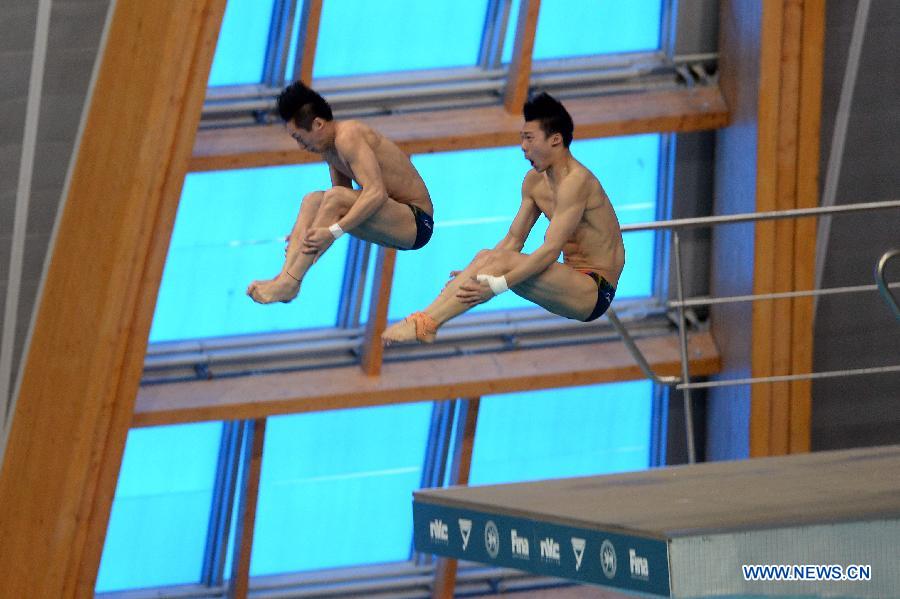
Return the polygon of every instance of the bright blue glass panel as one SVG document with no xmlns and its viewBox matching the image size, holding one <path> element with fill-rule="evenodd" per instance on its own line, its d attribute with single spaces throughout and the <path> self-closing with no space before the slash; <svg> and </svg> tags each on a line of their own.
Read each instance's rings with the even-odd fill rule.
<svg viewBox="0 0 900 599">
<path fill-rule="evenodd" d="M 648 380 L 631 382 L 584 387 L 557 389 L 486 397 L 481 400 L 469 484 L 492 484 L 600 474 L 649 468 L 652 385 Z"/>
<path fill-rule="evenodd" d="M 597 176 L 614 205 L 620 225 L 654 221 L 656 216 L 659 172 L 660 134 L 645 134 L 633 136 L 576 141 L 572 143 L 572 153 Z M 652 294 L 654 262 L 654 232 L 649 232 L 626 233 L 623 237 L 626 251 L 626 264 L 619 281 L 616 297 L 620 299 L 627 297 L 646 297 Z"/>
<path fill-rule="evenodd" d="M 512 54 L 514 47 L 517 24 L 521 4 L 521 0 L 513 0 L 509 16 L 504 42 L 502 57 L 502 62 L 507 63 L 511 61 Z"/>
<path fill-rule="evenodd" d="M 266 49 L 274 0 L 228 0 L 207 86 L 250 84 L 256 84 L 262 81 Z"/>
<path fill-rule="evenodd" d="M 289 82 L 293 80 L 293 75 L 296 65 L 298 45 L 300 38 L 300 28 L 302 12 L 300 5 L 295 12 L 291 40 L 289 46 L 288 57 L 285 66 L 286 69 L 284 74 L 285 80 Z M 305 0 L 298 0 L 298 4 L 307 1 Z M 304 83 L 310 84 L 311 82 L 308 81 Z"/>
<path fill-rule="evenodd" d="M 492 247 L 505 235 L 521 201 L 521 183 L 529 167 L 518 147 L 413 156 L 413 161 L 428 185 L 435 207 L 435 233 L 430 243 L 419 251 L 398 253 L 389 312 L 389 319 L 398 319 L 427 306 L 442 289 L 450 271 L 464 267 L 479 250 Z M 613 202 L 621 223 L 652 221 L 655 217 L 659 160 L 659 135 L 644 135 L 572 142 L 572 154 L 596 174 Z M 617 298 L 649 296 L 652 292 L 653 270 L 653 233 L 625 235 L 626 265 L 617 292 Z M 533 305 L 514 294 L 507 293 L 478 306 L 472 311 L 508 309 Z M 542 242 L 548 221 L 542 216 L 533 229 L 524 249 L 526 253 L 534 251 Z"/>
<path fill-rule="evenodd" d="M 258 575 L 404 560 L 408 559 L 412 534 L 411 493 L 420 486 L 432 404 L 416 404 L 296 415 L 268 419 L 262 474 L 250 574 Z"/>
<path fill-rule="evenodd" d="M 290 231 L 296 218 L 302 198 L 307 192 L 330 187 L 327 168 L 320 164 L 190 174 L 185 181 L 149 341 L 159 341 L 334 326 L 347 248 L 347 238 L 338 240 L 309 271 L 298 298 L 289 304 L 257 305 L 244 294 L 251 280 L 271 278 L 279 272 L 284 259 L 284 238 Z"/>
<path fill-rule="evenodd" d="M 529 166 L 517 148 L 500 148 L 413 156 L 413 161 L 428 186 L 435 208 L 435 232 L 429 244 L 415 252 L 398 252 L 389 312 L 389 319 L 401 318 L 428 305 L 440 291 L 447 280 L 450 271 L 464 267 L 479 250 L 495 245 L 505 234 L 520 202 L 520 185 Z M 474 311 L 520 307 L 528 304 L 513 294 L 505 294 L 488 303 L 476 307 Z"/>
<path fill-rule="evenodd" d="M 194 583 L 199 581 L 206 540 L 221 432 L 221 422 L 136 429 L 129 433 L 112 510 L 96 586 L 97 592 L 134 588 Z"/>
<path fill-rule="evenodd" d="M 463 2 L 425 2 L 421 0 L 394 0 L 388 5 L 367 0 L 329 0 L 324 3 L 314 67 L 314 78 L 421 69 L 463 66 L 473 66 L 477 63 L 486 12 L 487 0 L 467 0 Z"/>
<path fill-rule="evenodd" d="M 541 4 L 533 54 L 534 60 L 614 53 L 655 50 L 659 47 L 662 7 L 661 0 L 554 0 L 543 0 Z M 509 62 L 512 54 L 513 37 L 520 1 L 515 0 L 509 23 L 503 57 L 504 62 Z"/>
</svg>

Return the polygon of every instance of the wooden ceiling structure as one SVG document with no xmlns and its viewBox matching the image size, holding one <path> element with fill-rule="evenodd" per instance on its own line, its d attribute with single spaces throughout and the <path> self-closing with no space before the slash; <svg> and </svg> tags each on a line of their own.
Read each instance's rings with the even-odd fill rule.
<svg viewBox="0 0 900 599">
<path fill-rule="evenodd" d="M 643 378 L 621 342 L 438 360 L 384 365 L 378 339 L 385 325 L 395 255 L 382 251 L 360 367 L 139 387 L 147 339 L 185 173 L 313 161 L 276 127 L 196 131 L 226 0 L 119 0 L 113 4 L 109 29 L 87 111 L 87 123 L 77 154 L 28 351 L 0 478 L 0 575 L 6 594 L 17 597 L 92 597 L 126 437 L 130 427 L 214 419 L 246 419 L 252 423 L 253 443 L 245 479 L 249 501 L 244 506 L 229 597 L 246 597 L 249 581 L 249 558 L 265 422 L 268 415 L 413 401 L 466 398 L 476 407 L 482 394 Z M 775 143 L 776 162 L 757 143 L 735 144 L 721 160 L 736 161 L 747 151 L 760 154 L 758 169 L 731 184 L 753 187 L 770 175 L 805 198 L 801 185 L 809 185 L 812 117 L 797 109 L 798 103 L 816 100 L 815 63 L 821 64 L 821 38 L 816 43 L 818 2 L 801 2 L 799 30 L 795 4 L 788 0 L 735 0 L 723 3 L 723 53 L 733 57 L 723 65 L 723 86 L 627 94 L 568 101 L 581 138 L 648 132 L 687 132 L 727 127 L 731 104 L 756 93 L 759 110 L 749 116 L 760 130 L 760 142 Z M 518 144 L 519 109 L 527 91 L 540 0 L 523 0 L 503 107 L 435 111 L 415 117 L 383 116 L 366 119 L 413 153 Z M 639 342 L 658 374 L 678 374 L 678 348 L 675 336 L 643 340 Z M 720 370 L 720 356 L 711 334 L 692 335 L 691 374 L 708 376 Z M 785 93 L 763 102 L 772 89 L 744 79 L 745 65 L 759 61 L 761 39 L 778 39 L 779 44 L 762 48 L 765 72 L 777 71 Z M 311 75 L 322 0 L 310 0 L 301 61 L 305 74 Z M 750 427 L 767 427 L 757 437 L 783 425 L 765 401 L 767 420 L 755 415 Z M 436 596 L 452 596 L 452 568 L 440 567 Z M 753 318 L 753 336 L 771 334 L 774 318 L 761 312 Z M 804 256 L 800 229 L 789 234 L 790 256 Z M 789 426 L 802 439 L 804 416 L 801 408 Z M 777 135 L 801 127 L 798 145 Z M 766 18 L 743 20 L 728 16 L 755 10 Z M 431 382 L 414 383 L 413 372 L 434 373 Z M 796 316 L 794 342 L 802 341 L 802 313 Z M 458 457 L 466 466 L 471 458 L 471 439 Z M 466 421 L 466 434 L 474 435 L 474 415 Z M 759 251 L 780 253 L 779 236 L 774 246 Z M 753 277 L 752 264 L 737 274 Z M 783 291 L 780 279 L 766 284 Z"/>
</svg>

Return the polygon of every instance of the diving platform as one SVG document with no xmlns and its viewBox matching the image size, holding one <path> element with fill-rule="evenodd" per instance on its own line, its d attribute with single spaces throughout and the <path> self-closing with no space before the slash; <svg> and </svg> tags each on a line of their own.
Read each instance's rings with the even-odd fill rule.
<svg viewBox="0 0 900 599">
<path fill-rule="evenodd" d="M 592 584 L 644 597 L 755 597 L 768 596 L 869 598 L 900 597 L 900 446 L 880 447 L 672 467 L 620 474 L 501 485 L 420 490 L 414 494 L 415 548 L 421 552 Z M 787 565 L 787 581 L 745 579 L 743 566 Z"/>
</svg>

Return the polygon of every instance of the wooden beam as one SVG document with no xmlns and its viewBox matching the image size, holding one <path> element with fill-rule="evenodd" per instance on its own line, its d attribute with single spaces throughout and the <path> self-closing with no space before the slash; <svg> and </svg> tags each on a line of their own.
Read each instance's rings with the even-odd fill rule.
<svg viewBox="0 0 900 599">
<path fill-rule="evenodd" d="M 389 303 L 396 260 L 397 250 L 378 247 L 378 251 L 370 305 L 361 358 L 361 365 L 363 372 L 369 376 L 375 376 L 380 374 L 382 365 L 383 351 L 381 340 L 381 335 L 386 328 Z"/>
<path fill-rule="evenodd" d="M 775 210 L 788 210 L 796 207 L 797 164 L 797 141 L 800 106 L 799 101 L 800 82 L 799 77 L 803 7 L 796 1 L 784 2 L 782 22 L 781 48 L 779 65 L 781 82 L 778 103 L 776 165 Z M 773 340 L 768 370 L 770 375 L 775 376 L 791 374 L 791 355 L 794 331 L 791 321 L 792 300 L 775 300 L 772 306 L 772 320 L 770 324 L 770 336 Z M 775 240 L 773 261 L 770 265 L 774 292 L 791 291 L 794 279 L 794 222 L 789 219 L 772 222 Z M 770 388 L 771 416 L 768 455 L 784 455 L 788 452 L 790 408 L 790 383 L 771 383 Z"/>
<path fill-rule="evenodd" d="M 824 3 L 820 1 L 774 0 L 763 5 L 763 21 L 758 123 L 759 136 L 756 210 L 783 210 L 818 205 L 817 184 L 824 18 Z M 811 297 L 758 303 L 754 306 L 753 343 L 753 371 L 755 376 L 773 376 L 812 371 L 812 302 Z M 754 293 L 789 291 L 812 288 L 814 281 L 815 220 L 801 219 L 756 224 L 757 240 Z M 811 382 L 755 385 L 752 391 L 751 456 L 778 455 L 809 449 Z"/>
<path fill-rule="evenodd" d="M 163 202 L 155 223 L 146 261 L 145 291 L 141 296 L 133 324 L 135 333 L 130 343 L 126 358 L 127 369 L 133 379 L 127 383 L 128 388 L 135 389 L 142 374 L 147 342 L 156 306 L 156 297 L 166 260 L 191 149 L 194 142 L 206 89 L 205 83 L 208 79 L 215 51 L 226 2 L 217 0 L 208 4 L 198 15 L 200 25 L 196 37 L 196 51 L 179 87 L 188 86 L 183 97 L 184 106 L 172 151 L 172 163 L 166 170 L 162 193 Z M 111 510 L 134 404 L 133 400 L 117 404 L 112 426 L 115 435 L 111 434 L 107 441 L 107 449 L 100 471 L 96 501 L 87 526 L 88 536 L 78 582 L 78 595 L 92 596 L 104 545 Z"/>
<path fill-rule="evenodd" d="M 687 89 L 632 93 L 566 100 L 566 105 L 576 124 L 576 140 L 655 132 L 687 132 L 715 129 L 726 126 L 729 119 L 728 108 L 717 86 L 705 86 Z M 499 106 L 487 107 L 424 112 L 416 115 L 388 115 L 361 119 L 395 141 L 407 154 L 416 154 L 518 145 L 522 115 L 512 115 Z M 320 157 L 300 149 L 280 125 L 270 125 L 200 130 L 190 165 L 190 171 L 211 171 L 318 162 Z"/>
<path fill-rule="evenodd" d="M 114 4 L 81 138 L 37 313 L 0 478 L 0 533 L 5 558 L 0 560 L 4 594 L 13 597 L 92 597 L 100 552 L 143 363 L 150 323 L 174 214 L 193 141 L 225 0 L 193 0 L 158 2 L 120 0 Z"/>
<path fill-rule="evenodd" d="M 305 0 L 302 4 L 302 14 L 300 22 L 301 33 L 299 38 L 301 45 L 297 55 L 300 63 L 300 68 L 294 71 L 299 73 L 299 78 L 307 84 L 311 84 L 313 76 L 313 71 L 322 10 L 322 0 Z"/>
<path fill-rule="evenodd" d="M 602 342 L 571 346 L 386 363 L 380 377 L 368 377 L 356 366 L 328 369 L 146 386 L 140 389 L 132 425 L 136 427 L 213 420 L 250 419 L 276 415 L 469 397 L 529 390 L 593 384 L 644 378 L 626 347 L 621 342 Z M 642 339 L 637 342 L 654 371 L 661 375 L 680 375 L 680 351 L 676 334 Z M 710 334 L 702 333 L 690 337 L 691 376 L 707 376 L 719 370 L 718 352 Z"/>
<path fill-rule="evenodd" d="M 783 0 L 773 0 L 761 4 L 762 24 L 759 34 L 761 47 L 759 59 L 758 106 L 756 117 L 757 133 L 756 159 L 757 165 L 755 211 L 774 210 L 776 206 L 777 172 L 778 111 L 780 98 Z M 769 376 L 774 343 L 771 331 L 774 311 L 774 302 L 756 302 L 753 307 L 752 329 L 751 371 L 754 377 Z M 755 257 L 753 267 L 753 294 L 774 292 L 776 251 L 775 227 L 773 221 L 755 224 Z M 758 385 L 751 389 L 750 456 L 769 456 L 772 420 L 772 391 L 770 385 Z"/>
<path fill-rule="evenodd" d="M 476 397 L 462 400 L 461 414 L 463 422 L 457 424 L 457 433 L 451 465 L 450 481 L 452 485 L 468 485 L 475 439 L 480 398 Z M 456 559 L 439 558 L 435 567 L 434 584 L 432 591 L 432 599 L 452 599 L 455 595 L 455 586 L 458 563 Z"/>
<path fill-rule="evenodd" d="M 227 599 L 246 599 L 248 595 L 252 547 L 257 509 L 266 424 L 265 418 L 244 422 L 246 434 L 242 483 L 238 514 L 238 526 L 235 539 L 235 549 Z"/>
<path fill-rule="evenodd" d="M 519 116 L 528 93 L 532 64 L 532 58 L 538 21 L 540 5 L 540 0 L 521 0 L 511 62 L 509 66 L 506 86 L 504 94 L 504 107 L 507 112 Z"/>
<path fill-rule="evenodd" d="M 457 436 L 454 447 L 455 448 L 450 468 L 450 482 L 454 485 L 468 485 L 471 467 L 481 397 L 474 397 L 462 400 L 461 417 L 462 423 L 458 427 Z"/>
<path fill-rule="evenodd" d="M 746 124 L 724 130 L 717 140 L 717 209 L 726 212 L 782 210 L 818 205 L 817 187 L 824 23 L 823 0 L 773 0 L 761 3 L 750 0 L 723 1 L 720 17 L 721 39 L 721 83 L 736 121 Z M 708 454 L 727 458 L 774 455 L 808 450 L 810 429 L 810 381 L 753 385 L 743 389 L 710 391 L 714 425 L 708 437 L 716 447 Z M 796 299 L 754 302 L 750 308 L 716 307 L 712 310 L 713 331 L 723 344 L 723 360 L 730 377 L 763 377 L 812 371 L 812 298 Z M 722 263 L 745 265 L 713 274 L 713 295 L 740 295 L 811 289 L 814 283 L 815 219 L 756 223 L 752 240 L 739 231 L 713 232 L 715 253 Z M 750 416 L 746 431 L 734 434 L 734 423 L 743 421 L 749 403 Z M 733 439 L 743 439 L 748 434 L 747 447 L 726 449 Z M 748 367 L 750 372 L 733 372 Z"/>
<path fill-rule="evenodd" d="M 800 104 L 803 108 L 799 115 L 797 181 L 797 207 L 802 209 L 819 205 L 819 169 L 821 114 L 824 54 L 825 0 L 807 0 L 804 4 L 801 54 L 800 61 Z M 808 452 L 811 448 L 811 413 L 812 381 L 795 381 L 791 385 L 789 453 Z M 796 330 L 792 340 L 792 372 L 811 372 L 813 367 L 813 298 L 798 298 L 793 301 L 792 319 Z M 794 248 L 794 289 L 812 289 L 815 284 L 815 257 L 817 221 L 813 219 L 798 219 L 795 223 L 795 237 L 798 241 Z"/>
</svg>

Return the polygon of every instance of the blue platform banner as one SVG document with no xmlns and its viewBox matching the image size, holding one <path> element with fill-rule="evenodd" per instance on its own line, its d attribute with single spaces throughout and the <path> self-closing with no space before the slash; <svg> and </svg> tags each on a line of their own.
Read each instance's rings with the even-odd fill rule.
<svg viewBox="0 0 900 599">
<path fill-rule="evenodd" d="M 665 540 L 633 536 L 593 529 L 584 529 L 524 518 L 448 507 L 425 502 L 413 501 L 415 548 L 420 552 L 496 566 L 513 568 L 532 573 L 664 597 L 670 597 L 668 546 Z"/>
</svg>

